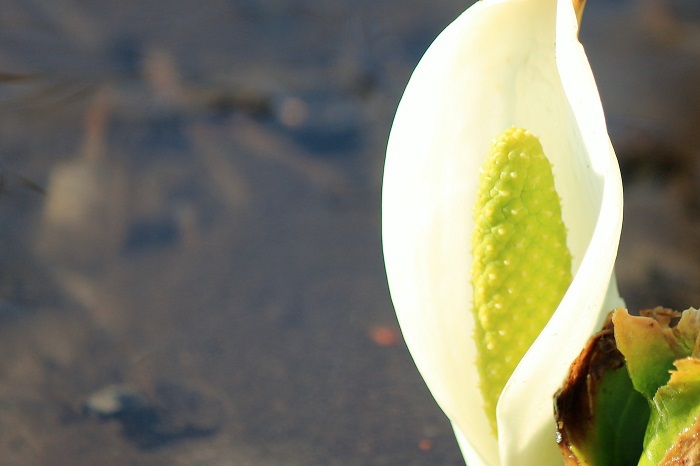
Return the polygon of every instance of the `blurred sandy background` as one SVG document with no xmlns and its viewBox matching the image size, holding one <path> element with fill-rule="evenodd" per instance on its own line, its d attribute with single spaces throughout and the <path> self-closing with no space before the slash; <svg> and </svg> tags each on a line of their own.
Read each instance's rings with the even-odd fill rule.
<svg viewBox="0 0 700 466">
<path fill-rule="evenodd" d="M 0 0 L 0 456 L 2 465 L 202 465 L 463 465 L 449 426 L 425 388 L 400 337 L 386 286 L 380 243 L 380 189 L 385 144 L 394 111 L 411 70 L 434 37 L 468 5 L 454 0 L 307 1 L 260 0 L 154 1 Z M 631 309 L 661 304 L 681 309 L 700 304 L 699 206 L 700 9 L 695 0 L 589 0 L 581 36 L 596 74 L 625 182 L 626 216 L 617 270 L 621 290 Z"/>
</svg>

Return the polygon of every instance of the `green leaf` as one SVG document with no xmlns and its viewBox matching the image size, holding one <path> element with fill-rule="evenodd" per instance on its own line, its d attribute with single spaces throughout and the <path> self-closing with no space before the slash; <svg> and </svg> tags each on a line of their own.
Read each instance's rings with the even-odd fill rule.
<svg viewBox="0 0 700 466">
<path fill-rule="evenodd" d="M 631 379 L 636 390 L 643 394 L 650 402 L 658 388 L 667 383 L 669 378 L 669 372 L 673 367 L 673 362 L 680 357 L 687 356 L 689 352 L 684 354 L 674 334 L 669 327 L 671 319 L 681 314 L 665 309 L 657 308 L 648 316 L 632 316 L 624 309 L 619 309 L 614 312 L 612 317 L 617 347 L 624 356 Z"/>
<path fill-rule="evenodd" d="M 700 388 L 700 359 L 689 357 L 675 362 L 677 370 L 672 372 L 668 384 L 660 388 L 654 397 L 653 408 L 645 440 L 645 449 L 638 466 L 677 465 L 695 465 L 700 464 Z"/>
</svg>

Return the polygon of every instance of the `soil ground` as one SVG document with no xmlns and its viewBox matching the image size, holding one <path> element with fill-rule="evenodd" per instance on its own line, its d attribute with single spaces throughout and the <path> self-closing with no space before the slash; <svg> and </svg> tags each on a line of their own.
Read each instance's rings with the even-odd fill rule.
<svg viewBox="0 0 700 466">
<path fill-rule="evenodd" d="M 13 466 L 140 465 L 256 466 L 275 465 L 463 465 L 449 425 L 422 382 L 401 339 L 384 277 L 380 236 L 381 177 L 385 146 L 393 114 L 410 72 L 432 40 L 467 5 L 448 0 L 310 1 L 257 0 L 147 1 L 2 0 L 0 14 L 0 463 Z M 581 36 L 598 82 L 625 183 L 625 222 L 617 269 L 621 291 L 631 309 L 661 305 L 682 309 L 700 304 L 700 169 L 698 165 L 700 89 L 700 13 L 693 0 L 589 0 Z"/>
</svg>

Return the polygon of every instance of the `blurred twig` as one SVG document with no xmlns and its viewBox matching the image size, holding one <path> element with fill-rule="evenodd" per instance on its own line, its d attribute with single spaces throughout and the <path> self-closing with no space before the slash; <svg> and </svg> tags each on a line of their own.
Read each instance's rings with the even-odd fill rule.
<svg viewBox="0 0 700 466">
<path fill-rule="evenodd" d="M 232 136 L 239 142 L 259 156 L 281 163 L 304 177 L 318 186 L 335 193 L 342 192 L 347 189 L 347 180 L 340 172 L 329 165 L 319 160 L 314 160 L 297 147 L 295 143 L 277 132 L 271 130 L 249 118 L 240 117 L 234 119 L 230 128 Z"/>
<path fill-rule="evenodd" d="M 200 155 L 214 184 L 219 190 L 231 208 L 238 209 L 246 207 L 250 199 L 250 192 L 248 183 L 235 167 L 222 144 L 217 144 L 216 137 L 211 131 L 202 126 L 195 126 L 188 132 L 193 143 L 196 153 Z"/>
</svg>

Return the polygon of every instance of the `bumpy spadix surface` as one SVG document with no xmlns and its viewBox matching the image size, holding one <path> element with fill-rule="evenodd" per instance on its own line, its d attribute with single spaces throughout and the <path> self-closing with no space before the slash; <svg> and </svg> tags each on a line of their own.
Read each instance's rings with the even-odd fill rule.
<svg viewBox="0 0 700 466">
<path fill-rule="evenodd" d="M 566 244 L 566 231 L 562 218 L 560 200 L 555 189 L 551 164 L 545 155 L 538 139 L 527 130 L 513 127 L 500 134 L 492 143 L 488 156 L 481 170 L 476 204 L 474 209 L 475 227 L 472 239 L 473 254 L 472 279 L 474 290 L 475 336 L 477 344 L 477 362 L 486 411 L 495 433 L 496 429 L 496 404 L 505 384 L 518 363 L 544 327 L 564 295 L 571 281 L 571 256 Z"/>
</svg>

